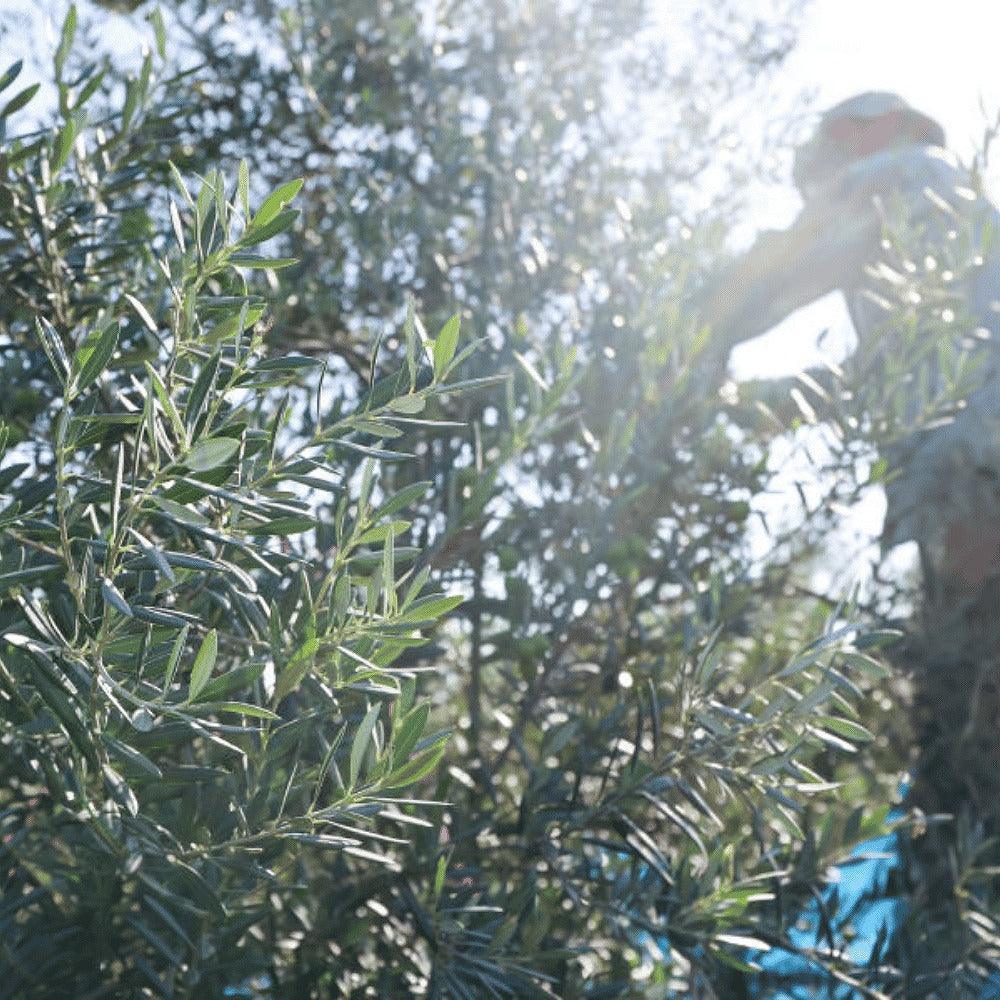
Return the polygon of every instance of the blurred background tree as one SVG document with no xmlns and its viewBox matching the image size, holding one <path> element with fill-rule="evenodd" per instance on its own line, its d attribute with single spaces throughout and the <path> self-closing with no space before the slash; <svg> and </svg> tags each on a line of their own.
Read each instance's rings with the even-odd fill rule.
<svg viewBox="0 0 1000 1000">
<path fill-rule="evenodd" d="M 430 649 L 396 651 L 433 707 L 430 726 L 457 730 L 425 794 L 447 805 L 403 844 L 386 870 L 303 847 L 238 934 L 240 960 L 231 964 L 231 985 L 253 995 L 505 996 L 774 995 L 773 978 L 861 991 L 907 983 L 905 943 L 890 954 L 884 937 L 861 960 L 833 940 L 863 899 L 839 907 L 826 888 L 830 866 L 883 826 L 910 756 L 901 685 L 866 650 L 887 640 L 884 607 L 861 607 L 814 588 L 813 569 L 838 505 L 850 502 L 868 482 L 872 437 L 848 406 L 823 484 L 793 532 L 762 533 L 774 440 L 816 420 L 809 404 L 760 406 L 756 387 L 736 391 L 698 310 L 754 182 L 768 175 L 787 135 L 757 110 L 794 39 L 799 4 L 777 5 L 765 19 L 728 0 L 701 6 L 686 36 L 666 32 L 658 4 L 457 0 L 447 4 L 193 0 L 163 9 L 141 3 L 127 21 L 156 54 L 145 69 L 113 51 L 92 95 L 94 122 L 124 123 L 119 177 L 88 191 L 85 208 L 106 230 L 96 257 L 67 209 L 55 259 L 5 222 L 4 283 L 30 300 L 3 299 L 0 325 L 31 373 L 6 365 L 3 377 L 31 395 L 4 394 L 5 418 L 28 442 L 57 394 L 29 319 L 41 315 L 60 329 L 155 273 L 155 249 L 173 239 L 167 193 L 170 160 L 189 178 L 247 158 L 253 199 L 298 176 L 297 221 L 267 245 L 291 266 L 247 272 L 248 290 L 270 304 L 256 328 L 275 352 L 299 351 L 327 364 L 323 379 L 307 365 L 283 412 L 286 432 L 310 435 L 341 420 L 352 405 L 381 406 L 417 346 L 458 311 L 466 339 L 482 342 L 462 363 L 466 392 L 436 393 L 367 425 L 361 447 L 416 456 L 384 465 L 375 496 L 407 496 L 414 520 L 388 546 L 465 599 Z M 159 977 L 197 995 L 217 987 L 232 943 L 205 926 L 200 944 L 223 956 L 206 979 L 171 935 L 155 960 Z M 72 90 L 86 87 L 118 15 L 80 5 L 80 44 L 63 54 Z M 319 568 L 337 563 L 337 501 L 314 495 L 310 557 Z M 771 947 L 806 958 L 762 981 L 752 963 Z M 822 899 L 825 938 L 792 934 L 808 899 Z M 340 452 L 345 481 L 357 481 L 361 456 Z M 284 760 L 273 775 L 294 785 L 294 765 Z"/>
</svg>

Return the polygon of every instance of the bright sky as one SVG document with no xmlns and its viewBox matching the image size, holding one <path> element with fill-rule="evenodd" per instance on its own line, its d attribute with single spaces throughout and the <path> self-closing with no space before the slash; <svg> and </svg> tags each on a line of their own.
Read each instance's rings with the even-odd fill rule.
<svg viewBox="0 0 1000 1000">
<path fill-rule="evenodd" d="M 916 106 L 938 118 L 947 128 L 951 145 L 961 154 L 968 152 L 976 136 L 981 135 L 984 119 L 978 108 L 981 96 L 991 116 L 1000 108 L 1000 73 L 996 70 L 1000 48 L 1000 5 L 988 0 L 813 0 L 802 38 L 787 67 L 788 75 L 816 84 L 823 107 L 859 91 L 871 89 L 893 89 Z"/>
<path fill-rule="evenodd" d="M 1000 5 L 994 0 L 808 0 L 800 40 L 781 75 L 791 95 L 806 86 L 817 90 L 817 107 L 825 107 L 861 90 L 889 88 L 940 120 L 948 130 L 950 143 L 960 154 L 968 153 L 983 130 L 984 118 L 978 107 L 981 97 L 990 115 L 1000 110 L 1000 74 L 995 67 L 1000 53 Z M 16 14 L 36 23 L 48 21 L 45 43 L 55 45 L 55 33 L 69 0 L 0 0 L 0 11 Z M 703 0 L 660 0 L 665 26 L 681 25 L 690 13 L 699 9 Z M 141 40 L 126 17 L 108 17 L 108 29 L 123 51 L 136 50 Z M 765 13 L 780 6 L 779 0 L 745 0 Z"/>
</svg>

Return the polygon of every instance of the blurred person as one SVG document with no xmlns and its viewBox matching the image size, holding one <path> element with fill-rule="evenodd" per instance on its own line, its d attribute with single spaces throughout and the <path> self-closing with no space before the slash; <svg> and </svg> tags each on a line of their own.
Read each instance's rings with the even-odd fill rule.
<svg viewBox="0 0 1000 1000">
<path fill-rule="evenodd" d="M 870 349 L 887 328 L 886 308 L 872 292 L 876 284 L 871 271 L 884 257 L 884 208 L 893 203 L 904 205 L 907 223 L 922 234 L 930 246 L 945 239 L 947 228 L 963 222 L 977 245 L 987 241 L 990 228 L 1000 232 L 1000 213 L 994 205 L 969 189 L 969 175 L 945 149 L 945 133 L 938 123 L 890 92 L 868 92 L 849 98 L 824 113 L 813 136 L 795 152 L 793 177 L 805 205 L 788 230 L 763 232 L 752 247 L 732 265 L 711 297 L 707 319 L 726 350 L 769 330 L 795 310 L 835 290 L 842 291 L 861 349 Z M 977 371 L 979 385 L 949 424 L 909 434 L 886 454 L 890 466 L 883 542 L 887 548 L 908 541 L 918 542 L 926 585 L 951 592 L 969 593 L 1000 572 L 1000 356 L 990 343 Z M 984 259 L 970 271 L 960 295 L 982 338 L 1000 336 L 1000 257 L 983 248 Z M 913 399 L 913 418 L 922 401 Z"/>
<path fill-rule="evenodd" d="M 921 368 L 907 373 L 895 440 L 881 451 L 887 464 L 884 549 L 909 541 L 918 543 L 923 581 L 919 625 L 892 654 L 915 680 L 913 719 L 921 747 L 909 803 L 931 813 L 968 811 L 994 829 L 1000 825 L 1000 608 L 1000 324 L 1000 255 L 989 247 L 992 232 L 1000 233 L 1000 211 L 982 194 L 970 189 L 970 174 L 946 150 L 942 126 L 892 93 L 868 92 L 843 101 L 823 114 L 813 136 L 795 152 L 793 176 L 805 204 L 787 230 L 763 232 L 710 291 L 707 316 L 719 360 L 738 344 L 767 331 L 797 309 L 837 289 L 843 293 L 858 340 L 855 358 L 858 388 L 870 370 L 875 380 L 889 361 L 898 371 L 911 355 L 898 351 L 892 321 L 910 322 Z M 918 293 L 928 282 L 886 265 L 889 209 L 901 210 L 908 233 L 931 262 L 964 253 L 968 266 L 958 267 L 946 288 L 956 316 L 946 316 L 939 302 L 924 302 L 909 316 L 882 294 L 881 281 Z M 974 383 L 943 420 L 926 421 L 926 405 L 946 383 L 948 353 L 930 340 L 921 352 L 920 341 L 943 332 L 975 359 Z M 920 270 L 904 260 L 902 271 Z"/>
</svg>

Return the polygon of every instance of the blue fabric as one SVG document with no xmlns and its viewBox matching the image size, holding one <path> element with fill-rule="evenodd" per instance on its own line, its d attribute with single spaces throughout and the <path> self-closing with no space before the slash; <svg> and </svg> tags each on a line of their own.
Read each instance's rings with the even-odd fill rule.
<svg viewBox="0 0 1000 1000">
<path fill-rule="evenodd" d="M 788 934 L 790 941 L 798 947 L 825 950 L 832 947 L 862 968 L 883 958 L 907 911 L 906 900 L 886 895 L 889 878 L 901 867 L 898 834 L 890 833 L 866 840 L 852 851 L 849 859 L 834 869 L 821 897 L 829 922 L 825 930 L 822 923 L 820 902 L 813 900 L 794 923 Z M 754 994 L 764 1000 L 815 1000 L 819 983 L 827 1000 L 862 1000 L 861 994 L 850 986 L 836 983 L 818 964 L 789 951 L 778 948 L 746 956 L 763 970 Z M 804 984 L 785 987 L 768 986 L 769 973 L 771 979 L 790 980 L 800 976 Z M 886 816 L 889 823 L 904 819 L 902 810 L 894 809 Z M 905 781 L 899 788 L 900 798 L 904 800 L 910 786 Z"/>
<path fill-rule="evenodd" d="M 831 944 L 860 967 L 883 958 L 893 935 L 907 912 L 905 900 L 885 896 L 888 879 L 900 864 L 896 834 L 889 834 L 865 841 L 852 852 L 851 860 L 836 868 L 822 896 L 832 927 L 822 934 L 820 903 L 813 901 L 795 922 L 788 935 L 793 944 L 805 948 L 828 949 Z M 792 952 L 777 948 L 748 956 L 764 971 L 755 994 L 768 1000 L 812 1000 L 816 995 L 816 982 L 824 984 L 824 996 L 836 1000 L 861 1000 L 861 995 L 849 986 L 833 983 L 820 966 Z M 797 976 L 804 980 L 804 985 L 775 990 L 766 984 L 769 975 L 785 980 Z M 844 932 L 849 924 L 852 931 L 850 940 Z"/>
</svg>

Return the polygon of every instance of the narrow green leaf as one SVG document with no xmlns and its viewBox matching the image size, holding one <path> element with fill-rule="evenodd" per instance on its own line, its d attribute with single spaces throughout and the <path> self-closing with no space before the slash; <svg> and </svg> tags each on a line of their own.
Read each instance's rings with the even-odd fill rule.
<svg viewBox="0 0 1000 1000">
<path fill-rule="evenodd" d="M 301 533 L 310 530 L 316 526 L 314 520 L 305 516 L 288 516 L 279 518 L 260 524 L 244 525 L 244 529 L 250 534 L 255 536 L 270 535 L 284 536 Z"/>
<path fill-rule="evenodd" d="M 214 175 L 214 205 L 216 218 L 222 226 L 225 242 L 229 242 L 229 208 L 225 194 L 225 181 L 221 171 L 217 169 Z"/>
<path fill-rule="evenodd" d="M 280 721 L 280 716 L 270 710 L 254 705 L 238 702 L 223 702 L 217 706 L 219 711 L 237 713 L 248 717 L 261 719 L 269 721 Z"/>
<path fill-rule="evenodd" d="M 50 578 L 54 579 L 65 574 L 65 566 L 61 561 L 28 567 L 0 574 L 0 595 L 22 584 L 40 582 Z"/>
<path fill-rule="evenodd" d="M 192 668 L 187 702 L 194 702 L 208 681 L 216 663 L 218 648 L 217 630 L 212 629 L 204 638 L 197 653 Z"/>
<path fill-rule="evenodd" d="M 205 399 L 214 385 L 220 362 L 221 354 L 217 350 L 202 367 L 190 390 L 185 409 L 185 420 L 188 427 L 193 428 L 201 412 Z"/>
<path fill-rule="evenodd" d="M 121 131 L 124 133 L 128 131 L 139 103 L 141 94 L 141 85 L 139 80 L 134 79 L 127 80 L 121 114 Z"/>
<path fill-rule="evenodd" d="M 306 369 L 312 369 L 322 366 L 323 362 L 319 359 L 297 354 L 290 354 L 266 359 L 258 363 L 254 368 L 254 372 L 293 372 Z"/>
<path fill-rule="evenodd" d="M 256 223 L 251 227 L 240 237 L 238 244 L 243 247 L 255 246 L 287 230 L 293 225 L 299 214 L 298 210 L 289 209 L 281 212 L 267 224 L 258 226 Z"/>
<path fill-rule="evenodd" d="M 92 75 L 75 100 L 74 106 L 81 109 L 91 97 L 96 93 L 102 82 L 107 69 L 103 68 Z"/>
<path fill-rule="evenodd" d="M 460 595 L 451 596 L 447 595 L 429 595 L 410 604 L 397 620 L 403 622 L 436 620 L 454 609 L 464 602 L 465 598 Z"/>
<path fill-rule="evenodd" d="M 34 685 L 40 696 L 64 727 L 72 743 L 85 755 L 92 765 L 96 766 L 98 762 L 91 734 L 70 702 L 62 688 L 45 676 L 37 675 L 34 681 Z"/>
<path fill-rule="evenodd" d="M 295 179 L 280 186 L 266 198 L 253 219 L 250 227 L 251 231 L 261 230 L 277 218 L 285 208 L 295 197 L 301 188 L 303 183 L 302 179 Z"/>
<path fill-rule="evenodd" d="M 433 887 L 433 897 L 435 900 L 440 898 L 444 885 L 447 872 L 448 860 L 446 856 L 442 855 L 438 860 Z"/>
<path fill-rule="evenodd" d="M 210 520 L 196 510 L 177 503 L 164 497 L 152 496 L 152 501 L 166 514 L 178 522 L 201 527 L 207 526 Z"/>
<path fill-rule="evenodd" d="M 19 76 L 23 66 L 23 60 L 16 60 L 0 77 L 0 92 L 6 89 Z"/>
<path fill-rule="evenodd" d="M 215 182 L 215 171 L 209 171 L 208 175 L 202 180 L 195 203 L 195 218 L 196 222 L 195 229 L 200 230 L 207 220 L 209 209 L 214 202 Z"/>
<path fill-rule="evenodd" d="M 154 394 L 167 416 L 178 442 L 183 445 L 187 438 L 185 427 L 170 395 L 157 372 L 147 361 L 145 366 Z"/>
<path fill-rule="evenodd" d="M 118 740 L 102 734 L 101 740 L 113 756 L 117 757 L 120 762 L 149 777 L 156 779 L 162 779 L 163 775 L 159 767 L 143 754 L 137 750 Z"/>
<path fill-rule="evenodd" d="M 235 693 L 247 690 L 258 680 L 264 671 L 264 662 L 257 661 L 243 664 L 230 671 L 211 678 L 200 692 L 199 701 L 204 702 L 224 702 L 230 700 Z"/>
<path fill-rule="evenodd" d="M 238 170 L 237 192 L 239 204 L 245 218 L 250 219 L 249 196 L 249 168 L 246 159 L 241 159 Z"/>
<path fill-rule="evenodd" d="M 349 573 L 345 572 L 336 580 L 333 591 L 333 613 L 336 624 L 342 623 L 346 618 L 350 603 L 351 593 L 351 579 Z"/>
<path fill-rule="evenodd" d="M 879 680 L 884 679 L 890 675 L 890 671 L 888 667 L 874 658 L 859 652 L 846 651 L 838 654 L 840 662 L 849 665 L 867 676 Z"/>
<path fill-rule="evenodd" d="M 54 56 L 55 75 L 57 79 L 61 79 L 63 70 L 75 36 L 77 25 L 77 10 L 75 4 L 71 4 L 68 10 L 62 26 L 60 40 Z"/>
<path fill-rule="evenodd" d="M 527 357 L 516 351 L 513 352 L 515 358 L 532 381 L 544 392 L 549 392 L 550 386 Z"/>
<path fill-rule="evenodd" d="M 188 619 L 177 613 L 159 608 L 136 604 L 132 606 L 133 614 L 136 619 L 156 625 L 163 625 L 176 629 L 188 624 Z"/>
<path fill-rule="evenodd" d="M 411 710 L 396 727 L 396 731 L 393 735 L 393 755 L 394 767 L 398 768 L 408 759 L 425 728 L 431 706 L 426 702 Z"/>
<path fill-rule="evenodd" d="M 402 787 L 417 782 L 436 768 L 444 753 L 445 745 L 442 743 L 427 750 L 411 759 L 401 766 L 390 773 L 385 780 L 387 785 L 394 787 Z"/>
<path fill-rule="evenodd" d="M 172 873 L 182 884 L 185 895 L 189 897 L 192 902 L 219 922 L 227 919 L 228 915 L 216 892 L 199 872 L 191 865 L 173 855 L 167 855 Z"/>
<path fill-rule="evenodd" d="M 815 721 L 817 725 L 826 730 L 837 734 L 851 740 L 863 742 L 868 742 L 874 740 L 874 735 L 865 727 L 855 722 L 840 717 L 830 716 L 818 716 Z"/>
<path fill-rule="evenodd" d="M 153 28 L 156 47 L 158 56 L 162 59 L 166 59 L 166 52 L 167 38 L 165 25 L 160 7 L 157 5 L 149 15 L 149 19 Z"/>
<path fill-rule="evenodd" d="M 894 629 L 883 629 L 870 631 L 858 636 L 854 644 L 857 649 L 865 649 L 880 648 L 897 643 L 905 635 L 902 631 Z"/>
<path fill-rule="evenodd" d="M 103 597 L 107 604 L 123 615 L 130 618 L 134 616 L 133 610 L 112 582 L 105 577 L 101 583 L 101 592 Z"/>
<path fill-rule="evenodd" d="M 421 395 L 405 395 L 394 399 L 389 402 L 388 408 L 395 412 L 410 415 L 414 415 L 418 414 L 424 410 L 426 406 L 426 398 Z"/>
<path fill-rule="evenodd" d="M 170 564 L 164 555 L 158 548 L 151 544 L 134 528 L 129 528 L 130 532 L 136 540 L 145 557 L 150 560 L 162 577 L 166 579 L 170 584 L 175 584 L 177 578 Z M 119 450 L 119 456 L 123 458 L 123 451 Z"/>
<path fill-rule="evenodd" d="M 406 316 L 404 326 L 404 333 L 406 349 L 406 355 L 410 392 L 412 393 L 416 383 L 420 360 L 419 342 L 416 327 L 415 308 L 412 296 L 408 296 Z"/>
<path fill-rule="evenodd" d="M 240 446 L 240 441 L 233 438 L 220 437 L 203 439 L 195 443 L 183 461 L 186 466 L 194 472 L 204 473 L 219 467 L 229 461 L 237 452 Z"/>
<path fill-rule="evenodd" d="M 397 520 L 392 522 L 383 524 L 372 528 L 365 532 L 356 540 L 356 544 L 369 544 L 377 542 L 383 542 L 388 538 L 390 534 L 397 535 L 406 531 L 410 526 L 411 522 L 404 520 Z"/>
<path fill-rule="evenodd" d="M 166 664 L 163 685 L 163 694 L 167 694 L 173 681 L 181 654 L 186 644 L 189 630 L 189 626 L 185 625 L 176 636 Z"/>
<path fill-rule="evenodd" d="M 353 418 L 353 427 L 357 430 L 380 439 L 390 439 L 399 437 L 404 433 L 392 425 L 372 420 Z"/>
<path fill-rule="evenodd" d="M 172 161 L 168 161 L 169 170 L 176 186 L 190 208 L 194 208 L 195 204 L 188 188 L 180 172 L 176 166 Z"/>
<path fill-rule="evenodd" d="M 811 725 L 806 725 L 804 729 L 822 742 L 830 746 L 847 753 L 852 753 L 856 752 L 856 748 L 853 743 L 842 738 L 825 729 Z"/>
<path fill-rule="evenodd" d="M 129 293 L 125 293 L 125 297 L 129 302 L 142 321 L 150 331 L 154 334 L 158 332 L 157 324 L 145 306 L 134 296 Z"/>
<path fill-rule="evenodd" d="M 268 269 L 277 270 L 289 267 L 298 262 L 296 258 L 278 258 L 247 252 L 231 254 L 228 258 L 230 264 L 236 266 L 249 269 Z"/>
<path fill-rule="evenodd" d="M 110 529 L 111 537 L 115 537 L 118 532 L 120 521 L 122 493 L 123 489 L 125 460 L 124 450 L 124 442 L 119 447 L 114 476 L 111 486 L 111 503 L 110 508 L 111 520 Z M 110 547 L 106 557 L 110 561 L 112 554 Z M 110 573 L 113 569 L 109 561 L 107 568 Z"/>
<path fill-rule="evenodd" d="M 30 463 L 13 463 L 0 471 L 0 491 L 4 491 L 17 480 L 24 471 L 30 467 Z"/>
<path fill-rule="evenodd" d="M 382 573 L 384 592 L 384 613 L 389 616 L 395 614 L 397 607 L 397 596 L 395 588 L 395 570 L 394 549 L 395 539 L 391 526 L 383 547 L 383 560 Z"/>
<path fill-rule="evenodd" d="M 434 343 L 433 352 L 433 364 L 435 381 L 443 376 L 456 352 L 460 331 L 460 317 L 456 313 L 443 327 Z"/>
<path fill-rule="evenodd" d="M 41 84 L 34 84 L 21 91 L 8 101 L 0 111 L 0 119 L 8 117 L 24 107 L 31 101 L 40 88 Z"/>
<path fill-rule="evenodd" d="M 356 785 L 360 774 L 363 761 L 371 741 L 372 735 L 381 707 L 380 703 L 376 702 L 369 709 L 353 739 L 350 757 L 349 781 L 351 788 Z"/>
<path fill-rule="evenodd" d="M 443 384 L 430 387 L 426 390 L 430 395 L 450 394 L 470 389 L 486 388 L 509 382 L 511 377 L 509 372 L 497 375 L 466 379 L 456 382 Z"/>
<path fill-rule="evenodd" d="M 426 494 L 433 484 L 429 481 L 422 481 L 410 484 L 385 500 L 375 511 L 372 516 L 372 521 L 378 521 L 399 511 L 408 508 Z"/>
<path fill-rule="evenodd" d="M 409 711 L 413 705 L 416 693 L 416 679 L 413 675 L 409 677 L 402 677 L 400 680 L 400 693 L 395 703 L 395 711 L 403 718 Z"/>
<path fill-rule="evenodd" d="M 771 947 L 769 943 L 759 938 L 744 934 L 726 933 L 717 933 L 714 938 L 715 941 L 735 946 L 742 949 L 750 949 L 762 951 L 769 951 Z"/>
<path fill-rule="evenodd" d="M 51 166 L 53 174 L 61 170 L 67 164 L 77 133 L 77 123 L 71 119 L 57 132 L 53 146 L 53 156 Z"/>
<path fill-rule="evenodd" d="M 285 697 L 295 691 L 312 668 L 319 645 L 318 639 L 314 636 L 310 636 L 295 652 L 277 678 L 272 701 L 277 704 Z"/>
<path fill-rule="evenodd" d="M 186 252 L 186 242 L 183 230 L 183 223 L 176 205 L 172 197 L 169 201 L 169 214 L 174 235 L 182 254 Z"/>
<path fill-rule="evenodd" d="M 418 596 L 429 579 L 430 573 L 430 566 L 424 566 L 416 575 L 410 583 L 403 601 L 403 607 L 408 608 Z"/>
<path fill-rule="evenodd" d="M 363 860 L 373 862 L 382 865 L 395 872 L 400 872 L 402 869 L 398 861 L 390 856 L 364 848 L 349 845 L 342 848 L 343 853 L 357 857 Z"/>
<path fill-rule="evenodd" d="M 40 341 L 48 359 L 61 385 L 65 385 L 70 373 L 70 364 L 60 336 L 50 322 L 45 317 L 36 317 L 35 322 Z"/>
<path fill-rule="evenodd" d="M 75 386 L 77 391 L 82 391 L 95 381 L 105 369 L 113 354 L 118 342 L 118 323 L 112 322 L 103 330 L 92 331 L 77 349 L 74 355 L 72 366 L 76 373 Z"/>
</svg>

